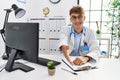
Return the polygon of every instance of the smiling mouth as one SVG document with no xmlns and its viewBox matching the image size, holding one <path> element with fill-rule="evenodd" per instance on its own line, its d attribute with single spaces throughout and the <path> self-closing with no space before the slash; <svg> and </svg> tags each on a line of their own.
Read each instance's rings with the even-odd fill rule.
<svg viewBox="0 0 120 80">
<path fill-rule="evenodd" d="M 82 25 L 82 22 L 78 22 L 80 23 L 76 23 L 75 25 Z"/>
</svg>

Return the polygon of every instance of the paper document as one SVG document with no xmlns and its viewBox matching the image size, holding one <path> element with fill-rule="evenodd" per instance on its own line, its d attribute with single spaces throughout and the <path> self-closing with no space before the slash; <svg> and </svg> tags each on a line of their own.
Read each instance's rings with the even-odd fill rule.
<svg viewBox="0 0 120 80">
<path fill-rule="evenodd" d="M 64 58 L 61 60 L 70 68 L 74 71 L 82 71 L 91 69 L 95 69 L 98 68 L 94 65 L 88 62 L 83 65 L 80 66 L 76 65 L 72 65 Z M 72 60 L 74 60 L 73 58 Z M 74 58 L 75 58 L 75 57 L 74 56 Z"/>
</svg>

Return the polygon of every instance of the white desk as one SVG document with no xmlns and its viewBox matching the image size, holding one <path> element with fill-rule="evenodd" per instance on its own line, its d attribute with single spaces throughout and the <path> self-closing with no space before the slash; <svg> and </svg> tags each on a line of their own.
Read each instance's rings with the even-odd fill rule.
<svg viewBox="0 0 120 80">
<path fill-rule="evenodd" d="M 0 73 L 0 80 L 120 80 L 120 60 L 115 59 L 101 58 L 99 62 L 97 63 L 98 69 L 91 70 L 87 71 L 82 71 L 78 72 L 77 71 L 78 75 L 74 75 L 70 73 L 63 70 L 61 70 L 61 68 L 65 68 L 71 70 L 63 63 L 61 64 L 56 67 L 56 72 L 54 76 L 49 76 L 47 70 L 47 68 L 43 66 L 37 64 L 31 63 L 25 61 L 21 61 L 23 62 L 27 65 L 28 65 L 35 68 L 36 69 L 30 72 L 26 73 L 20 70 L 17 70 L 12 72 L 8 72 L 4 70 L 1 72 Z M 50 59 L 61 60 L 61 55 L 42 55 L 42 56 L 52 58 Z M 2 64 L 6 62 L 7 61 L 0 60 L 1 65 Z"/>
</svg>

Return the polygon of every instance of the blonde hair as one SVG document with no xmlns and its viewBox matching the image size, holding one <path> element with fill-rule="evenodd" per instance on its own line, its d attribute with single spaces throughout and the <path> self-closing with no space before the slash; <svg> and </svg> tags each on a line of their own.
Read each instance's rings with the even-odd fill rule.
<svg viewBox="0 0 120 80">
<path fill-rule="evenodd" d="M 82 15 L 86 14 L 85 13 L 85 12 L 83 8 L 81 6 L 77 5 L 78 6 L 73 6 L 70 10 L 69 15 L 70 15 L 74 13 Z"/>
</svg>

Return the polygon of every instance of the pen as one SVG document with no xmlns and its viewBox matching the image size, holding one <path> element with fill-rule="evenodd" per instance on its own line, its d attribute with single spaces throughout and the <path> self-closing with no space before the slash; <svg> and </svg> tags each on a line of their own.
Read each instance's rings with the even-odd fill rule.
<svg viewBox="0 0 120 80">
<path fill-rule="evenodd" d="M 77 75 L 77 73 L 70 71 L 64 68 L 60 68 L 63 70 L 71 73 L 75 75 Z"/>
</svg>

